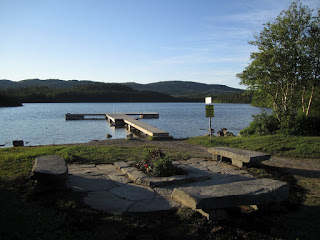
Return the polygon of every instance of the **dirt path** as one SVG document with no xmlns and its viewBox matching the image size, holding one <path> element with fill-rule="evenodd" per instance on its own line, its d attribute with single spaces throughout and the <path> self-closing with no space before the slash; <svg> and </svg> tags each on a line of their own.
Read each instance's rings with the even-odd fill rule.
<svg viewBox="0 0 320 240">
<path fill-rule="evenodd" d="M 263 162 L 263 164 L 274 167 L 280 168 L 284 171 L 296 176 L 308 178 L 320 178 L 320 159 L 304 159 L 276 157 L 272 157 L 270 160 L 266 161 Z"/>
</svg>

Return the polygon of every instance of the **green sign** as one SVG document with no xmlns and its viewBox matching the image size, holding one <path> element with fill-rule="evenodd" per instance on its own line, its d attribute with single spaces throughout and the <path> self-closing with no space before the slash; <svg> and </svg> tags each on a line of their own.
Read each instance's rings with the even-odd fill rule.
<svg viewBox="0 0 320 240">
<path fill-rule="evenodd" d="M 206 105 L 206 117 L 214 117 L 214 106 L 212 105 Z"/>
</svg>

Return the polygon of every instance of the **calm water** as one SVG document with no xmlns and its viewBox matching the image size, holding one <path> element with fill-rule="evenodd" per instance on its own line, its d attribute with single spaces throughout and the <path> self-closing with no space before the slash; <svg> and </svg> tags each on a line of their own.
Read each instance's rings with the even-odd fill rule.
<svg viewBox="0 0 320 240">
<path fill-rule="evenodd" d="M 65 121 L 65 113 L 112 113 L 117 112 L 121 113 L 138 112 L 157 112 L 161 115 L 159 119 L 144 119 L 140 120 L 169 132 L 169 134 L 175 138 L 183 138 L 208 134 L 208 124 L 209 120 L 205 116 L 205 103 L 47 103 L 36 103 L 34 104 L 26 104 L 22 107 L 10 108 L 0 108 L 0 145 L 6 144 L 6 147 L 11 146 L 12 140 L 20 139 L 24 140 L 25 145 L 34 145 L 88 142 L 92 140 L 100 140 L 105 139 L 105 135 L 109 133 L 115 138 L 124 138 L 128 134 L 127 130 L 109 127 L 107 121 L 101 120 Z M 214 104 L 215 108 L 215 117 L 212 119 L 213 127 L 216 131 L 224 127 L 236 135 L 252 121 L 252 114 L 256 114 L 261 112 L 260 108 L 253 107 L 247 104 Z"/>
</svg>

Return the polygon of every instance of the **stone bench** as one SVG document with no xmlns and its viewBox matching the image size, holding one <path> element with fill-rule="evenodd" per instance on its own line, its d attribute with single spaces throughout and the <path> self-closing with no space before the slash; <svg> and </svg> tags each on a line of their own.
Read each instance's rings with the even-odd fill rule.
<svg viewBox="0 0 320 240">
<path fill-rule="evenodd" d="M 36 157 L 34 163 L 32 171 L 31 179 L 37 180 L 36 191 L 41 192 L 55 190 L 65 190 L 66 188 L 65 182 L 68 178 L 68 169 L 65 160 L 56 155 L 50 155 L 46 156 Z"/>
<path fill-rule="evenodd" d="M 225 213 L 224 210 L 230 208 L 242 206 L 257 205 L 279 204 L 288 199 L 289 195 L 290 186 L 283 182 L 277 180 L 267 179 L 254 179 L 243 181 L 226 183 L 224 184 L 216 184 L 214 180 L 205 181 L 201 185 L 175 188 L 172 193 L 171 197 L 176 201 L 186 206 L 198 211 L 209 219 L 217 219 L 217 216 L 213 216 L 218 213 L 211 210 L 219 210 L 218 214 Z"/>
<path fill-rule="evenodd" d="M 227 147 L 213 147 L 208 149 L 208 152 L 213 154 L 213 160 L 220 160 L 223 158 L 227 158 L 231 159 L 232 163 L 232 165 L 234 165 L 238 167 L 242 167 L 244 162 L 245 163 L 254 163 L 270 159 L 271 155 L 265 153 L 247 150 L 231 148 Z"/>
</svg>

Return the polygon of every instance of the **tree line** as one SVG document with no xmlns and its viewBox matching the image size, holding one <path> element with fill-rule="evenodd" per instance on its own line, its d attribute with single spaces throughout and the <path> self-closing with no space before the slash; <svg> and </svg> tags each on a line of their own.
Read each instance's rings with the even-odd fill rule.
<svg viewBox="0 0 320 240">
<path fill-rule="evenodd" d="M 241 93 L 242 92 L 234 92 L 236 93 L 226 94 L 213 94 L 215 95 L 207 94 L 200 94 L 185 96 L 181 96 L 180 98 L 184 100 L 186 102 L 190 101 L 191 102 L 204 102 L 205 97 L 211 97 L 213 102 L 216 103 L 240 103 L 251 104 L 252 102 L 252 93 L 248 92 L 249 93 L 245 92 Z"/>
<path fill-rule="evenodd" d="M 18 103 L 20 102 L 31 103 L 41 102 L 45 103 L 56 102 L 132 102 L 203 102 L 204 98 L 208 96 L 202 94 L 178 97 L 174 97 L 166 94 L 143 90 L 135 90 L 130 87 L 121 84 L 111 83 L 93 83 L 85 85 L 69 88 L 52 88 L 40 86 L 36 86 L 21 88 L 8 88 L 0 91 L 0 96 L 4 96 L 12 102 L 14 101 Z M 250 103 L 252 98 L 241 93 L 233 93 L 231 94 L 224 94 L 212 96 L 215 102 L 238 103 Z"/>
<path fill-rule="evenodd" d="M 23 88 L 11 88 L 2 90 L 1 94 L 8 96 L 21 102 L 28 103 L 43 102 L 41 103 L 60 102 L 175 102 L 177 99 L 168 95 L 147 91 L 136 91 L 129 87 L 124 86 L 120 84 L 97 83 L 71 88 L 59 88 L 37 87 L 36 86 Z"/>
</svg>

